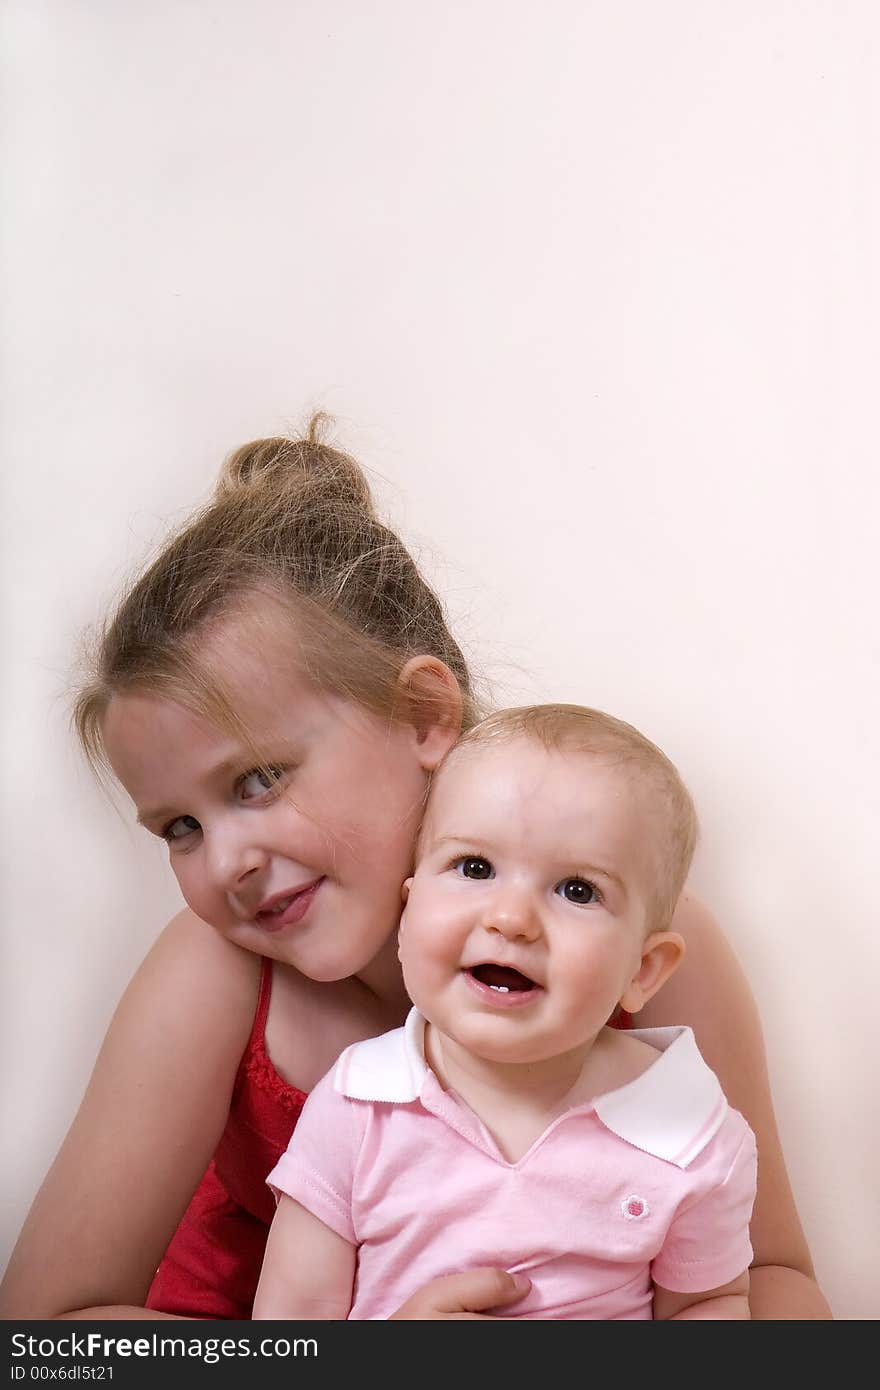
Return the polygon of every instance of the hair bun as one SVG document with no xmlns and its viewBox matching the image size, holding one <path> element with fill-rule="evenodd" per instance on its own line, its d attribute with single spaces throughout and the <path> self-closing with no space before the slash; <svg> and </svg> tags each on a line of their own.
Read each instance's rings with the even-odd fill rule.
<svg viewBox="0 0 880 1390">
<path fill-rule="evenodd" d="M 372 517 L 374 513 L 372 496 L 366 477 L 359 464 L 347 454 L 326 444 L 325 438 L 334 421 L 325 412 L 317 412 L 310 418 L 306 435 L 298 438 L 280 436 L 257 439 L 238 447 L 224 462 L 215 489 L 215 499 L 224 500 L 245 489 L 249 493 L 265 487 L 320 495 L 323 499 L 354 507 Z"/>
</svg>

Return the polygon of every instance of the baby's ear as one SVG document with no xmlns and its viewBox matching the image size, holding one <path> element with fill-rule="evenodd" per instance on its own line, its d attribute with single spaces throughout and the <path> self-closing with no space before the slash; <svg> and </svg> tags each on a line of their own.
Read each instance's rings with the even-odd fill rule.
<svg viewBox="0 0 880 1390">
<path fill-rule="evenodd" d="M 624 991 L 619 1002 L 622 1009 L 631 1014 L 637 1013 L 671 976 L 678 967 L 684 955 L 685 945 L 683 938 L 676 932 L 656 932 L 649 935 L 643 943 L 640 966 Z"/>
<path fill-rule="evenodd" d="M 402 913 L 398 924 L 397 939 L 397 954 L 398 960 L 402 962 L 402 936 L 405 929 L 405 923 L 406 919 L 405 906 L 408 900 L 410 890 L 413 880 L 412 875 L 403 882 L 401 892 L 404 909 Z"/>
</svg>

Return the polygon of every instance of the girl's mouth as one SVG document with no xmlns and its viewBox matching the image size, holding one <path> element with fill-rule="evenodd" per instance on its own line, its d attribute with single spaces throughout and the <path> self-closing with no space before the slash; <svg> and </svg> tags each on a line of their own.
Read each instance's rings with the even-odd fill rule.
<svg viewBox="0 0 880 1390">
<path fill-rule="evenodd" d="M 324 879 L 320 877 L 297 891 L 276 900 L 271 907 L 259 910 L 256 914 L 254 920 L 259 927 L 265 931 L 273 933 L 301 921 L 309 909 L 313 900 Z"/>
<path fill-rule="evenodd" d="M 514 968 L 486 962 L 470 967 L 463 972 L 470 986 L 485 1002 L 497 1007 L 509 1008 L 521 1006 L 534 999 L 543 987 Z"/>
</svg>

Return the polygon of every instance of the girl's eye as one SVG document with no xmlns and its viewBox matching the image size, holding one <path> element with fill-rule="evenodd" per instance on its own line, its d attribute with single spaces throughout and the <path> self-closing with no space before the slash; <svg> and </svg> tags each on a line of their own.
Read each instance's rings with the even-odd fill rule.
<svg viewBox="0 0 880 1390">
<path fill-rule="evenodd" d="M 266 767 L 251 770 L 242 777 L 238 785 L 243 800 L 259 799 L 277 788 L 283 774 L 284 769 L 275 767 Z"/>
<path fill-rule="evenodd" d="M 457 860 L 453 866 L 460 875 L 466 878 L 478 880 L 485 880 L 491 878 L 494 872 L 492 866 L 488 860 L 478 856 L 467 856 Z"/>
<path fill-rule="evenodd" d="M 565 900 L 576 905 L 588 905 L 599 900 L 599 893 L 595 886 L 590 882 L 580 878 L 569 878 L 561 882 L 556 890 Z"/>
<path fill-rule="evenodd" d="M 163 838 L 170 843 L 176 842 L 201 829 L 199 822 L 193 816 L 180 816 L 167 824 L 161 832 Z"/>
</svg>

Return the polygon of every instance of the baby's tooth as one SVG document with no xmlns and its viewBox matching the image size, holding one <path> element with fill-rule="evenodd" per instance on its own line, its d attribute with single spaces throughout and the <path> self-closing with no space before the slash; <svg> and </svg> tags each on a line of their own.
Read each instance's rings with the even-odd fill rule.
<svg viewBox="0 0 880 1390">
<path fill-rule="evenodd" d="M 498 992 L 502 992 L 506 993 L 509 992 L 509 987 L 494 984 L 489 987 Z"/>
</svg>

